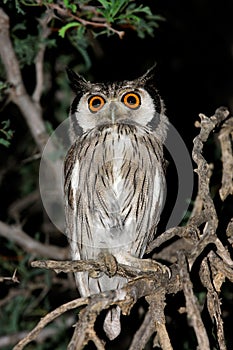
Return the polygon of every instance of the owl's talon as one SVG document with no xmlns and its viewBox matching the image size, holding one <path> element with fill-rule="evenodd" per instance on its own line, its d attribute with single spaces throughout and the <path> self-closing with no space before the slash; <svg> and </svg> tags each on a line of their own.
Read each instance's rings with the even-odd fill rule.
<svg viewBox="0 0 233 350">
<path fill-rule="evenodd" d="M 89 277 L 96 279 L 100 278 L 103 274 L 103 272 L 94 270 L 89 270 L 88 273 Z"/>
<path fill-rule="evenodd" d="M 169 267 L 165 265 L 161 264 L 157 262 L 156 262 L 159 266 L 163 274 L 167 273 L 170 280 L 171 276 L 171 271 Z"/>
<path fill-rule="evenodd" d="M 154 266 L 156 269 L 156 271 L 159 270 L 164 274 L 167 273 L 170 280 L 171 276 L 171 272 L 170 268 L 165 265 L 158 262 L 154 260 L 150 259 L 145 259 L 145 261 L 148 261 L 150 265 L 151 262 L 151 269 L 152 271 Z M 150 270 L 150 267 L 149 268 Z"/>
<path fill-rule="evenodd" d="M 104 265 L 104 269 L 105 275 L 106 273 L 108 277 L 112 277 L 116 274 L 118 267 L 116 258 L 111 254 L 107 252 L 103 252 L 98 255 L 100 256 L 98 256 L 101 263 L 102 264 Z"/>
</svg>

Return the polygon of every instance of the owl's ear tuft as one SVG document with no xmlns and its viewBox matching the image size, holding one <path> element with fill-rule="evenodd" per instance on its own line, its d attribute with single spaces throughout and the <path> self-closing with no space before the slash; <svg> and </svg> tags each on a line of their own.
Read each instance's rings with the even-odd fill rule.
<svg viewBox="0 0 233 350">
<path fill-rule="evenodd" d="M 156 73 L 156 68 L 157 64 L 155 63 L 152 67 L 148 69 L 146 73 L 139 78 L 138 79 L 139 82 L 143 85 L 149 85 L 154 84 L 155 77 Z"/>
<path fill-rule="evenodd" d="M 144 88 L 150 94 L 153 99 L 156 111 L 156 112 L 160 114 L 160 113 L 164 114 L 165 110 L 164 111 L 164 106 L 162 101 L 157 90 L 155 81 L 156 71 L 156 62 L 146 73 L 137 80 L 138 84 Z"/>
<path fill-rule="evenodd" d="M 81 91 L 83 93 L 84 93 L 88 91 L 90 87 L 90 83 L 87 81 L 80 75 L 74 72 L 71 68 L 67 67 L 66 70 L 68 78 L 69 78 L 71 87 L 74 92 L 79 95 Z"/>
</svg>

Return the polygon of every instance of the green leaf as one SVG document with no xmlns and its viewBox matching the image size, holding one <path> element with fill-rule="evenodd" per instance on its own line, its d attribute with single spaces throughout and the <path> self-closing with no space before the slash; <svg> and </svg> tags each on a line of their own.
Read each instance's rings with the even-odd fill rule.
<svg viewBox="0 0 233 350">
<path fill-rule="evenodd" d="M 104 8 L 104 9 L 108 9 L 108 8 L 110 4 L 110 2 L 105 0 L 98 0 Z"/>
<path fill-rule="evenodd" d="M 79 27 L 80 25 L 80 23 L 76 22 L 69 22 L 69 23 L 62 27 L 59 31 L 59 35 L 63 38 L 65 37 L 65 34 L 68 29 L 74 27 Z"/>
<path fill-rule="evenodd" d="M 39 41 L 37 36 L 28 34 L 27 35 L 26 37 L 22 39 L 13 34 L 13 36 L 15 52 L 19 60 L 20 66 L 22 68 L 26 65 L 32 65 L 36 56 L 38 49 Z"/>
<path fill-rule="evenodd" d="M 10 142 L 2 138 L 0 138 L 0 144 L 8 148 L 10 146 Z"/>
<path fill-rule="evenodd" d="M 3 126 L 3 130 L 5 130 L 10 126 L 10 122 L 9 119 L 7 120 L 1 122 L 1 123 Z"/>
<path fill-rule="evenodd" d="M 27 28 L 25 22 L 19 22 L 21 23 L 17 23 L 12 29 L 12 32 L 16 32 L 18 30 L 26 30 Z"/>
<path fill-rule="evenodd" d="M 69 0 L 63 0 L 64 4 L 64 6 L 68 9 L 70 9 L 74 14 L 77 10 L 77 5 L 73 4 L 70 4 Z"/>
<path fill-rule="evenodd" d="M 10 140 L 12 139 L 14 131 L 9 128 L 10 126 L 10 121 L 8 120 L 6 120 L 1 122 L 2 126 L 2 128 L 0 128 L 0 134 L 4 137 L 0 137 L 0 144 L 6 147 L 9 147 L 10 145 Z"/>
</svg>

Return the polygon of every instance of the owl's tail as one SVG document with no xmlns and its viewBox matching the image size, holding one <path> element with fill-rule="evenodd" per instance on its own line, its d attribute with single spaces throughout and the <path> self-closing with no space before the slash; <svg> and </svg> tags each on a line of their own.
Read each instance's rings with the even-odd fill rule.
<svg viewBox="0 0 233 350">
<path fill-rule="evenodd" d="M 121 331 L 121 327 L 120 318 L 121 310 L 119 306 L 115 307 L 114 307 L 110 310 L 108 312 L 105 318 L 103 327 L 106 334 L 109 339 L 112 340 L 116 338 L 120 333 Z"/>
</svg>

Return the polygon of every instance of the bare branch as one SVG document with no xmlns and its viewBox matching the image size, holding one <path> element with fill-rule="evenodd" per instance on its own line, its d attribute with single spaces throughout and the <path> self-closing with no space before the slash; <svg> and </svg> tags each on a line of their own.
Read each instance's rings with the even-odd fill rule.
<svg viewBox="0 0 233 350">
<path fill-rule="evenodd" d="M 193 158 L 197 165 L 197 169 L 195 171 L 198 175 L 199 179 L 198 184 L 198 195 L 202 200 L 204 208 L 208 210 L 209 212 L 208 228 L 210 233 L 214 234 L 217 227 L 218 222 L 215 208 L 212 199 L 210 195 L 209 188 L 210 175 L 211 175 L 208 163 L 207 163 L 202 154 L 203 147 L 203 143 L 208 139 L 210 133 L 214 128 L 217 123 L 217 119 L 215 123 L 211 118 L 207 117 L 200 113 L 201 123 L 201 129 L 199 135 L 195 137 L 194 142 L 193 140 L 194 145 L 192 154 Z"/>
<path fill-rule="evenodd" d="M 160 345 L 163 350 L 172 350 L 173 348 L 171 344 L 169 336 L 166 328 L 165 323 L 162 323 L 156 322 L 156 328 Z"/>
<path fill-rule="evenodd" d="M 200 311 L 197 299 L 195 295 L 194 295 L 192 282 L 191 282 L 187 268 L 187 265 L 184 254 L 181 252 L 179 252 L 178 257 L 179 258 L 180 274 L 182 279 L 183 287 L 184 294 L 186 302 L 186 309 L 188 318 L 194 329 L 197 338 L 198 346 L 198 350 L 210 350 L 210 346 L 209 341 L 206 330 L 201 318 Z"/>
<path fill-rule="evenodd" d="M 150 338 L 155 331 L 154 323 L 151 315 L 148 311 L 145 316 L 144 320 L 137 332 L 136 332 L 130 345 L 129 350 L 143 350 L 145 347 Z"/>
<path fill-rule="evenodd" d="M 54 322 L 55 326 L 42 329 L 41 333 L 37 336 L 39 337 L 33 340 L 40 344 L 43 344 L 48 338 L 55 337 L 59 334 L 59 333 L 62 326 L 64 329 L 64 325 L 67 329 L 70 328 L 75 323 L 75 319 L 73 316 L 69 316 L 61 321 L 60 323 L 60 320 L 57 320 Z M 11 346 L 15 344 L 28 335 L 28 332 L 24 331 L 0 337 L 0 349 L 3 348 Z"/>
<path fill-rule="evenodd" d="M 19 281 L 16 275 L 17 270 L 15 268 L 15 270 L 12 276 L 10 277 L 0 277 L 0 282 L 8 281 L 12 281 L 14 283 L 19 283 Z"/>
<path fill-rule="evenodd" d="M 51 322 L 64 313 L 75 308 L 79 307 L 88 303 L 88 298 L 79 298 L 62 305 L 51 312 L 44 316 L 33 330 L 24 338 L 16 345 L 14 346 L 13 350 L 21 350 L 29 343 L 34 340 L 35 340 L 38 335 L 47 324 Z"/>
<path fill-rule="evenodd" d="M 209 259 L 205 258 L 202 262 L 202 264 L 200 272 L 200 277 L 202 281 L 202 283 L 207 289 L 207 305 L 209 313 L 213 321 L 214 325 L 216 325 L 217 331 L 217 335 L 219 347 L 222 350 L 226 350 L 225 340 L 224 337 L 223 322 L 221 316 L 221 312 L 220 301 L 217 293 L 213 285 L 210 274 L 211 274 L 208 264 Z"/>
<path fill-rule="evenodd" d="M 165 322 L 165 318 L 164 309 L 166 304 L 165 303 L 165 290 L 158 292 L 148 296 L 146 299 L 150 306 L 149 307 L 149 311 L 148 311 L 151 315 L 154 322 L 155 329 L 157 332 L 156 341 L 157 339 L 160 345 L 163 350 L 173 350 L 170 340 L 169 336 L 166 329 Z"/>
<path fill-rule="evenodd" d="M 222 152 L 222 162 L 223 166 L 222 173 L 222 186 L 219 192 L 221 197 L 222 201 L 224 201 L 228 195 L 233 194 L 233 153 L 232 149 L 233 131 L 233 118 L 226 120 L 221 129 L 218 137 L 219 139 Z"/>
<path fill-rule="evenodd" d="M 42 318 L 35 328 L 12 349 L 15 350 L 21 350 L 30 342 L 34 340 L 45 326 L 64 313 L 69 310 L 88 304 L 87 307 L 80 312 L 78 326 L 75 331 L 73 339 L 70 346 L 74 344 L 75 340 L 75 349 L 80 349 L 91 340 L 98 344 L 98 338 L 95 333 L 94 329 L 94 325 L 96 318 L 102 310 L 109 308 L 112 305 L 120 305 L 123 314 L 127 314 L 138 299 L 149 294 L 152 289 L 158 291 L 161 289 L 161 284 L 154 281 L 154 279 L 144 278 L 137 278 L 124 286 L 123 288 L 94 295 L 87 298 L 79 298 L 62 305 Z"/>
<path fill-rule="evenodd" d="M 64 248 L 60 248 L 56 246 L 42 244 L 29 236 L 18 226 L 8 225 L 0 221 L 0 236 L 4 237 L 9 240 L 11 240 L 15 243 L 21 247 L 26 251 L 36 255 L 41 256 L 60 259 L 64 259 L 67 258 L 68 254 L 68 250 Z"/>
</svg>

